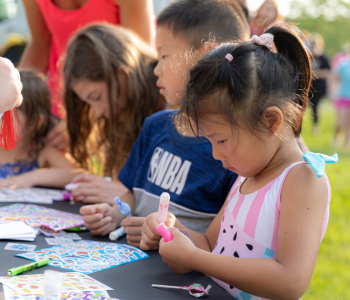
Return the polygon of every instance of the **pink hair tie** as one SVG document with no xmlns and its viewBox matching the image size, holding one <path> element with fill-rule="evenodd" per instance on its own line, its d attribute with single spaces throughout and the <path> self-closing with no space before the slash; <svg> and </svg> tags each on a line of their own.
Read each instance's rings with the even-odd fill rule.
<svg viewBox="0 0 350 300">
<path fill-rule="evenodd" d="M 258 37 L 259 36 L 253 35 L 250 40 L 250 41 L 256 44 L 258 44 L 264 46 L 269 49 L 269 50 L 273 52 L 274 48 L 273 45 L 274 37 L 273 35 L 269 33 L 265 33 Z"/>
<path fill-rule="evenodd" d="M 233 56 L 229 53 L 228 54 L 227 53 L 225 57 L 230 63 L 233 59 Z"/>
</svg>

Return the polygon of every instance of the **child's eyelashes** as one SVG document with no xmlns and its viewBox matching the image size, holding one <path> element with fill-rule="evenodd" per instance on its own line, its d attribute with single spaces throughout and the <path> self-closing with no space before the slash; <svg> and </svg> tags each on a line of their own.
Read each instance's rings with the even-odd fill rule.
<svg viewBox="0 0 350 300">
<path fill-rule="evenodd" d="M 227 140 L 222 140 L 217 142 L 217 144 L 223 144 L 228 140 L 226 139 Z"/>
<path fill-rule="evenodd" d="M 169 56 L 167 55 L 162 55 L 161 58 L 163 59 L 165 59 Z"/>
</svg>

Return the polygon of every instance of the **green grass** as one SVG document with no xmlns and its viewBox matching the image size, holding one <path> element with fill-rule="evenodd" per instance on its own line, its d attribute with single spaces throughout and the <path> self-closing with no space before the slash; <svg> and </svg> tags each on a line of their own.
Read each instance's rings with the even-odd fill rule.
<svg viewBox="0 0 350 300">
<path fill-rule="evenodd" d="M 336 114 L 329 100 L 322 100 L 320 110 L 320 127 L 323 133 L 318 136 L 313 136 L 312 129 L 311 114 L 309 110 L 303 128 L 303 137 L 312 152 L 318 152 L 330 155 L 337 151 L 339 155 L 339 162 L 334 165 L 327 165 L 326 171 L 331 183 L 332 191 L 332 196 L 330 210 L 330 217 L 328 227 L 325 236 L 321 245 L 317 263 L 311 283 L 306 293 L 303 297 L 303 300 L 320 299 L 335 299 L 339 300 L 346 299 L 350 299 L 350 228 L 349 224 L 350 212 L 350 186 L 349 182 L 350 176 L 350 154 L 345 153 L 340 146 L 337 150 L 332 146 L 331 141 L 333 137 Z"/>
</svg>

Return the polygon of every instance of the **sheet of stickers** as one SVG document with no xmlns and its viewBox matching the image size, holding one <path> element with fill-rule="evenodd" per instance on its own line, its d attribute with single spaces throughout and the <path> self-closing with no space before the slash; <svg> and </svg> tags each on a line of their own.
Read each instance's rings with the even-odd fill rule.
<svg viewBox="0 0 350 300">
<path fill-rule="evenodd" d="M 57 190 L 42 188 L 18 188 L 14 189 L 4 188 L 0 188 L 0 202 L 28 202 L 46 204 L 52 204 L 53 200 L 58 201 L 63 201 L 63 194 L 66 192 L 62 190 Z"/>
<path fill-rule="evenodd" d="M 76 300 L 80 299 L 91 300 L 106 300 L 110 299 L 109 295 L 107 291 L 102 290 L 100 291 L 87 291 L 69 292 L 71 293 L 66 292 L 61 294 L 61 296 L 62 300 Z M 3 285 L 4 294 L 6 300 L 40 300 L 41 294 L 22 295 L 13 289 L 5 285 Z M 119 299 L 114 299 L 117 300 Z"/>
<path fill-rule="evenodd" d="M 12 289 L 16 292 L 22 295 L 40 295 L 43 293 L 44 279 L 44 274 L 40 274 L 36 275 L 26 275 L 10 277 L 0 277 L 0 281 L 3 285 L 8 287 Z M 76 272 L 68 272 L 65 277 L 63 281 L 62 288 L 62 293 L 66 293 L 84 291 L 92 291 L 109 290 L 113 290 L 113 289 L 94 279 L 87 275 Z"/>
<path fill-rule="evenodd" d="M 85 224 L 81 215 L 65 212 L 49 208 L 39 206 L 32 204 L 14 204 L 7 206 L 0 208 L 0 221 L 22 220 L 26 223 L 31 226 L 44 226 L 49 228 L 55 231 L 59 231 L 64 229 L 73 227 L 83 225 Z"/>
<path fill-rule="evenodd" d="M 137 248 L 129 245 L 82 240 L 77 242 L 72 243 L 39 250 L 15 255 L 35 261 L 44 258 L 50 258 L 49 266 L 55 266 L 60 268 L 88 274 L 107 269 L 149 257 L 149 255 Z"/>
</svg>

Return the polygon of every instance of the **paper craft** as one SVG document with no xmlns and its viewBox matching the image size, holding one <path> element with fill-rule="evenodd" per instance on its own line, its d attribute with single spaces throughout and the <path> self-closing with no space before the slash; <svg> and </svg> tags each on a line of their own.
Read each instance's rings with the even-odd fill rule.
<svg viewBox="0 0 350 300">
<path fill-rule="evenodd" d="M 66 235 L 66 232 L 64 231 L 55 231 L 51 229 L 44 226 L 40 226 L 39 229 L 40 232 L 46 236 L 54 237 L 57 236 L 61 236 L 59 237 Z"/>
<path fill-rule="evenodd" d="M 4 249 L 7 250 L 24 251 L 34 251 L 37 246 L 36 245 L 24 244 L 8 243 L 5 247 Z"/>
<path fill-rule="evenodd" d="M 49 189 L 39 188 L 16 188 L 18 189 L 0 188 L 0 202 L 29 202 L 45 204 L 52 204 L 53 200 L 57 200 L 58 201 L 63 200 L 63 195 L 66 191 Z"/>
<path fill-rule="evenodd" d="M 40 300 L 40 298 L 41 294 L 25 295 L 23 295 L 19 293 L 11 288 L 3 284 L 3 288 L 6 300 Z M 68 296 L 72 296 L 75 297 L 78 295 L 87 295 L 91 298 L 89 299 L 98 300 L 102 300 L 102 296 L 103 297 L 109 298 L 109 295 L 107 291 L 103 290 L 100 291 L 98 290 L 94 291 L 90 291 L 72 292 L 70 293 L 66 292 L 61 294 L 61 299 L 66 300 Z"/>
<path fill-rule="evenodd" d="M 23 222 L 21 221 L 7 221 L 5 222 L 0 222 L 0 239 L 10 239 L 15 240 L 30 241 L 34 241 L 35 238 L 37 234 L 36 233 L 34 229 Z"/>
<path fill-rule="evenodd" d="M 57 210 L 39 206 L 32 204 L 15 204 L 7 206 L 0 208 L 0 221 L 17 220 L 24 220 L 28 225 L 33 226 L 44 226 L 49 228 L 55 231 L 59 231 L 68 228 L 83 225 L 85 224 L 83 220 L 81 215 L 74 214 Z"/>
<path fill-rule="evenodd" d="M 41 295 L 43 292 L 44 278 L 44 274 L 40 274 L 36 275 L 26 275 L 11 277 L 0 277 L 0 281 L 5 287 L 5 285 L 9 287 L 19 293 L 23 295 Z M 94 279 L 87 275 L 81 273 L 75 272 L 68 272 L 70 273 L 65 273 L 66 275 L 62 285 L 62 293 L 78 292 L 85 291 L 113 290 L 113 289 Z"/>
<path fill-rule="evenodd" d="M 57 237 L 53 238 L 45 238 L 46 242 L 50 245 L 61 245 L 66 244 L 73 243 L 73 240 L 68 238 L 62 237 Z"/>
<path fill-rule="evenodd" d="M 76 233 L 66 233 L 66 236 L 65 234 L 64 238 L 68 238 L 74 240 L 82 240 L 82 238 Z"/>
<path fill-rule="evenodd" d="M 71 292 L 66 299 L 67 300 L 120 300 L 122 299 L 118 299 L 101 296 L 97 296 L 93 294 L 83 293 Z"/>
<path fill-rule="evenodd" d="M 88 274 L 138 260 L 149 257 L 145 252 L 135 247 L 123 244 L 89 241 L 82 240 L 71 244 L 67 244 L 39 250 L 35 251 L 16 255 L 17 256 L 29 259 L 35 261 L 46 257 L 50 258 L 49 266 L 54 266 L 83 273 Z"/>
</svg>

